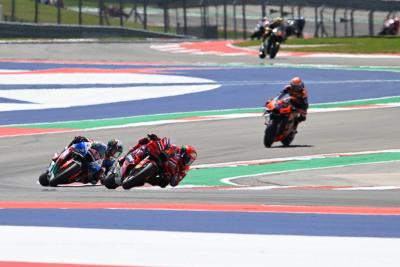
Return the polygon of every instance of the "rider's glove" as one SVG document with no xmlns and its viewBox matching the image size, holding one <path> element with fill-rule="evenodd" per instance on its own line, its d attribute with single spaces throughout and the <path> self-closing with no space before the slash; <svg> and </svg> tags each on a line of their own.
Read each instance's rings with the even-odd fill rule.
<svg viewBox="0 0 400 267">
<path fill-rule="evenodd" d="M 122 157 L 118 159 L 118 162 L 119 166 L 123 166 L 122 165 L 125 160 L 125 157 Z"/>
<path fill-rule="evenodd" d="M 301 114 L 298 118 L 298 122 L 301 122 L 306 121 L 306 116 L 302 115 Z"/>
</svg>

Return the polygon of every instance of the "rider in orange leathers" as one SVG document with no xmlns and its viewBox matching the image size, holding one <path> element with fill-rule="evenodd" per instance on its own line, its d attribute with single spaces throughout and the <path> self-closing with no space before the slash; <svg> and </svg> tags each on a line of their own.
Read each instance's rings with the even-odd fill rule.
<svg viewBox="0 0 400 267">
<path fill-rule="evenodd" d="M 287 86 L 285 86 L 278 96 L 278 99 L 282 99 L 285 95 L 289 95 L 291 100 L 292 105 L 295 107 L 299 115 L 296 120 L 295 123 L 295 128 L 297 128 L 298 124 L 301 122 L 306 120 L 307 114 L 307 110 L 309 106 L 308 101 L 308 94 L 303 82 L 300 77 L 294 77 Z"/>
</svg>

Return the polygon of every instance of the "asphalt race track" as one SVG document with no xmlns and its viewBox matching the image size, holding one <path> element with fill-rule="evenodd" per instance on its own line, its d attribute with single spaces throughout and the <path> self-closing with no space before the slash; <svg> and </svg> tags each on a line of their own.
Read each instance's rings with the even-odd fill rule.
<svg viewBox="0 0 400 267">
<path fill-rule="evenodd" d="M 399 266 L 398 258 L 400 214 L 400 147 L 398 143 L 400 107 L 399 87 L 400 55 L 379 55 L 279 54 L 274 61 L 257 59 L 257 51 L 234 48 L 222 41 L 198 43 L 151 40 L 142 42 L 98 43 L 92 41 L 73 43 L 4 42 L 0 44 L 0 229 L 0 266 L 46 267 L 51 266 L 81 267 L 152 266 L 350 266 L 354 267 Z M 75 135 L 83 135 L 105 142 L 114 137 L 123 141 L 126 150 L 147 133 L 169 136 L 175 144 L 191 144 L 198 149 L 198 157 L 187 176 L 177 187 L 162 188 L 146 186 L 129 190 L 109 190 L 102 186 L 76 184 L 54 187 L 41 187 L 36 180 L 47 167 L 53 154 L 62 150 Z M 300 125 L 295 140 L 288 148 L 276 143 L 268 149 L 263 146 L 264 122 L 262 107 L 267 99 L 276 95 L 290 78 L 299 75 L 305 80 L 311 103 L 307 120 Z"/>
<path fill-rule="evenodd" d="M 380 150 L 397 148 L 399 128 L 395 122 L 400 115 L 400 108 L 376 109 L 310 114 L 307 122 L 302 125 L 293 145 L 289 148 L 277 147 L 266 149 L 262 146 L 262 136 L 264 128 L 262 117 L 187 123 L 81 132 L 96 139 L 105 140 L 114 135 L 124 141 L 126 147 L 133 145 L 135 140 L 149 131 L 172 137 L 175 143 L 191 143 L 199 149 L 199 158 L 196 164 L 204 164 L 246 160 L 266 159 L 321 154 Z M 0 138 L 0 167 L 2 171 L 0 175 L 1 201 L 102 201 L 107 202 L 120 201 L 145 202 L 149 201 L 235 203 L 248 203 L 286 205 L 336 205 L 394 207 L 400 205 L 400 197 L 397 190 L 367 191 L 335 191 L 314 189 L 266 191 L 261 189 L 248 191 L 244 190 L 187 189 L 111 191 L 101 187 L 86 187 L 42 188 L 36 182 L 37 177 L 46 167 L 52 154 L 59 151 L 72 137 L 80 132 Z M 235 62 L 256 63 L 258 59 L 246 57 L 219 57 L 207 55 L 199 56 L 181 54 L 178 59 L 170 54 L 151 50 L 148 43 L 126 44 L 73 44 L 66 46 L 59 44 L 14 45 L 7 48 L 7 56 L 13 58 L 59 60 L 96 60 L 115 61 L 122 60 L 140 62 L 156 59 L 160 62 L 183 63 L 220 63 Z M 289 175 L 270 175 L 266 177 L 248 178 L 243 180 L 243 184 L 262 184 L 298 185 L 304 184 L 341 186 L 386 185 L 399 186 L 400 182 L 391 177 L 399 174 L 397 162 L 364 166 L 346 167 L 346 171 L 341 171 L 337 168 L 315 171 L 294 172 Z M 375 65 L 396 66 L 398 61 L 381 59 L 379 62 L 363 59 L 362 64 Z M 353 177 L 376 172 L 380 179 L 369 183 Z M 349 60 L 330 59 L 328 63 L 346 65 Z M 275 62 L 296 62 L 300 59 L 282 58 Z M 5 55 L 5 45 L 0 45 L 0 54 Z M 120 48 L 131 49 L 132 54 Z M 340 179 L 334 176 L 341 172 Z M 356 65 L 353 59 L 350 65 Z M 28 47 L 34 51 L 27 52 Z"/>
<path fill-rule="evenodd" d="M 194 122 L 175 125 L 167 125 L 148 127 L 141 127 L 96 131 L 81 134 L 89 134 L 96 139 L 105 140 L 110 136 L 117 136 L 129 146 L 145 132 L 156 132 L 162 135 L 172 136 L 176 143 L 191 143 L 199 149 L 198 164 L 295 156 L 328 153 L 363 151 L 383 149 L 390 149 L 396 143 L 398 136 L 392 125 L 385 120 L 395 120 L 400 114 L 400 109 L 391 109 L 360 111 L 349 112 L 312 114 L 306 124 L 302 125 L 292 148 L 276 147 L 267 150 L 262 146 L 263 118 L 214 121 L 210 122 Z M 38 175 L 46 168 L 50 156 L 70 140 L 72 133 L 0 138 L 1 156 L 1 199 L 8 201 L 99 201 L 109 202 L 118 201 L 146 202 L 150 201 L 159 202 L 203 202 L 226 203 L 248 203 L 286 205 L 334 205 L 395 207 L 400 205 L 400 197 L 397 190 L 391 191 L 337 191 L 315 190 L 291 190 L 269 191 L 259 190 L 241 191 L 207 190 L 197 190 L 189 189 L 145 191 L 139 190 L 124 191 L 120 190 L 116 191 L 108 190 L 102 187 L 42 188 L 36 182 Z M 400 173 L 395 167 L 398 163 L 374 165 L 379 171 L 379 180 L 374 183 L 383 183 L 386 175 Z M 325 182 L 323 175 L 308 171 L 301 173 L 291 174 L 292 178 L 312 177 L 317 184 Z M 353 168 L 347 167 L 348 172 L 366 173 L 370 172 L 357 166 Z M 335 174 L 337 169 L 324 170 L 324 175 Z M 330 182 L 340 186 L 341 178 Z M 386 133 L 385 139 L 379 139 L 381 131 Z M 361 183 L 353 180 L 353 185 L 357 186 Z M 373 128 L 369 127 L 373 123 Z M 286 181 L 281 179 L 281 183 Z"/>
<path fill-rule="evenodd" d="M 181 63 L 200 64 L 205 62 L 210 63 L 235 63 L 258 64 L 290 63 L 297 64 L 333 64 L 357 66 L 399 66 L 398 58 L 375 58 L 367 57 L 354 59 L 352 58 L 343 58 L 331 57 L 322 59 L 318 58 L 314 58 L 278 57 L 275 61 L 260 60 L 256 57 L 240 56 L 219 57 L 212 54 L 210 55 L 204 54 L 200 55 L 186 54 L 173 54 L 151 49 L 150 45 L 161 45 L 175 42 L 168 40 L 155 40 L 149 44 L 148 42 L 140 43 L 106 43 L 93 43 L 89 42 L 77 43 L 72 43 L 68 42 L 64 43 L 46 44 L 34 43 L 6 43 L 0 44 L 0 55 L 3 60 L 10 59 L 18 59 L 22 60 L 31 59 L 49 60 L 104 61 L 137 62 L 162 62 L 168 64 Z"/>
</svg>

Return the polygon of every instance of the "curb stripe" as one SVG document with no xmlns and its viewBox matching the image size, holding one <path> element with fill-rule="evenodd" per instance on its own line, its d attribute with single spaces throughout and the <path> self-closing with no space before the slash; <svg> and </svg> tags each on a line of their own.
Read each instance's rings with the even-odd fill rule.
<svg viewBox="0 0 400 267">
<path fill-rule="evenodd" d="M 140 266 L 132 265 L 109 265 L 89 264 L 73 264 L 53 263 L 32 262 L 3 261 L 0 261 L 0 267 L 138 267 Z"/>
<path fill-rule="evenodd" d="M 15 136 L 30 135 L 37 134 L 56 133 L 65 132 L 76 131 L 76 129 L 68 128 L 16 128 L 6 127 L 4 128 L 0 127 L 0 138 L 3 137 Z"/>
<path fill-rule="evenodd" d="M 304 213 L 327 214 L 346 214 L 369 215 L 400 215 L 400 208 L 370 207 L 362 207 L 326 206 L 286 206 L 268 205 L 246 204 L 226 204 L 204 203 L 140 203 L 96 202 L 11 202 L 0 202 L 0 208 L 7 209 L 120 209 L 143 210 L 172 210 L 195 211 L 242 212 L 282 213 Z"/>
</svg>

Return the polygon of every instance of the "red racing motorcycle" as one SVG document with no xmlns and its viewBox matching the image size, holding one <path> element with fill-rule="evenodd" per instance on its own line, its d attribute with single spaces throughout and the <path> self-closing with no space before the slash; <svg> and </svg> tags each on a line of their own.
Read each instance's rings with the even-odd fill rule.
<svg viewBox="0 0 400 267">
<path fill-rule="evenodd" d="M 277 98 L 273 98 L 267 102 L 264 114 L 266 127 L 264 137 L 264 143 L 265 147 L 271 147 L 274 142 L 281 142 L 285 146 L 289 146 L 294 139 L 297 132 L 295 125 L 295 121 L 298 116 L 298 114 L 295 109 L 291 103 L 290 98 L 286 98 L 281 100 Z"/>
<path fill-rule="evenodd" d="M 116 161 L 110 169 L 109 173 L 102 181 L 105 186 L 110 189 L 114 189 L 121 185 L 125 189 L 130 189 L 134 187 L 142 186 L 147 182 L 151 183 L 152 180 L 157 179 L 162 179 L 160 175 L 162 164 L 166 159 L 166 155 L 164 152 L 168 147 L 168 143 L 165 138 L 157 141 L 151 141 L 147 144 L 140 147 L 126 155 L 122 163 Z"/>
<path fill-rule="evenodd" d="M 52 160 L 47 170 L 39 176 L 39 183 L 43 186 L 49 186 L 54 187 L 61 184 L 69 184 L 74 182 L 78 182 L 87 183 L 88 174 L 87 169 L 88 163 L 84 156 L 88 153 L 90 143 L 86 142 L 80 142 L 62 152 L 55 160 Z"/>
</svg>

